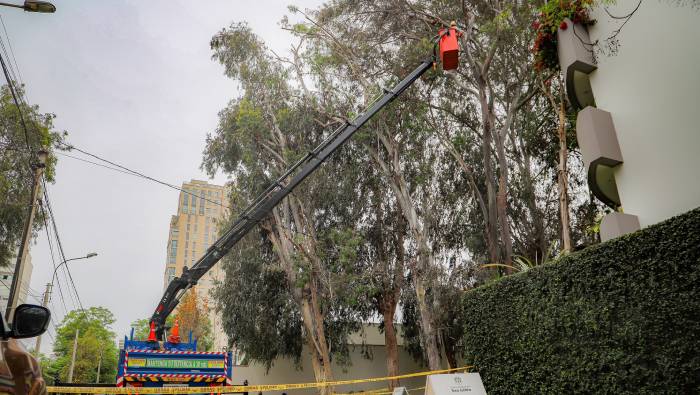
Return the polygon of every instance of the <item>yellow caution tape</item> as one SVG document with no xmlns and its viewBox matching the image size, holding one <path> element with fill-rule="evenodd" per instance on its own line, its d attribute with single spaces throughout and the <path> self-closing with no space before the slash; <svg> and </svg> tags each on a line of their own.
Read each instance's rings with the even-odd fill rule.
<svg viewBox="0 0 700 395">
<path fill-rule="evenodd" d="M 391 380 L 425 376 L 467 370 L 474 366 L 464 366 L 464 367 L 421 372 L 401 375 L 362 379 L 287 384 L 253 385 L 246 386 L 194 387 L 189 388 L 185 387 L 113 387 L 59 387 L 51 386 L 47 388 L 47 393 L 59 393 L 106 394 L 222 394 L 227 394 L 244 392 L 289 390 L 338 386 L 361 383 L 386 381 Z"/>
<path fill-rule="evenodd" d="M 386 388 L 375 389 L 364 391 L 356 391 L 352 393 L 341 393 L 333 392 L 333 395 L 359 395 L 363 394 L 372 395 L 390 395 L 394 393 L 386 387 Z M 426 388 L 424 387 L 419 387 L 407 389 L 408 392 L 410 393 L 414 391 L 424 390 Z"/>
</svg>

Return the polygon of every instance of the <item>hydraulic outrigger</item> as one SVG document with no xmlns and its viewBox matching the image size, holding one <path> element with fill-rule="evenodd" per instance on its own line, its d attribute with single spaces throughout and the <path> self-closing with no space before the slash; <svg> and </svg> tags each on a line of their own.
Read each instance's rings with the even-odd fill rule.
<svg viewBox="0 0 700 395">
<path fill-rule="evenodd" d="M 442 62 L 443 70 L 457 69 L 459 52 L 458 39 L 460 33 L 454 25 L 449 28 L 441 29 L 435 40 L 435 47 L 439 47 L 439 60 L 434 50 L 431 58 L 424 61 L 402 80 L 390 90 L 386 90 L 383 96 L 369 107 L 366 111 L 333 132 L 327 139 L 301 159 L 283 174 L 252 202 L 238 217 L 233 224 L 204 254 L 191 268 L 184 267 L 181 276 L 171 280 L 151 318 L 151 324 L 155 329 L 156 338 L 163 341 L 166 319 L 177 306 L 181 297 L 250 231 L 273 210 L 275 206 L 298 186 L 305 178 L 311 174 L 340 147 L 361 127 L 382 109 L 400 95 L 436 63 Z"/>
</svg>

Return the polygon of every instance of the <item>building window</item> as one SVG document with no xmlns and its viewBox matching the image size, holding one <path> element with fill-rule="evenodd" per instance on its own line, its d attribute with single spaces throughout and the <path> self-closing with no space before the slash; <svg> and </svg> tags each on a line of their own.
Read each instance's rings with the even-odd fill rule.
<svg viewBox="0 0 700 395">
<path fill-rule="evenodd" d="M 166 274 L 167 282 L 170 282 L 175 276 L 175 268 L 174 268 L 171 267 L 166 269 Z"/>
<path fill-rule="evenodd" d="M 186 232 L 186 240 L 189 240 L 189 232 Z"/>
<path fill-rule="evenodd" d="M 184 253 L 184 257 L 187 258 L 188 256 L 188 250 L 186 249 Z"/>
<path fill-rule="evenodd" d="M 171 229 L 171 236 L 173 239 L 177 239 L 179 235 L 179 230 L 175 228 Z"/>
</svg>

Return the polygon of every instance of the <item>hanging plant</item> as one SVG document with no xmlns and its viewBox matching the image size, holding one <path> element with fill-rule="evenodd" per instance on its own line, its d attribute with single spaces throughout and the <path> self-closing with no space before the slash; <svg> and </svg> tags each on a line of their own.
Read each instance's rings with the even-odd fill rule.
<svg viewBox="0 0 700 395">
<path fill-rule="evenodd" d="M 537 19 L 532 23 L 532 27 L 536 33 L 535 40 L 532 50 L 535 58 L 535 69 L 539 71 L 549 70 L 554 71 L 558 70 L 559 66 L 557 48 L 557 29 L 565 30 L 574 27 L 569 25 L 565 21 L 567 18 L 575 24 L 581 24 L 588 27 L 596 22 L 590 18 L 589 11 L 594 4 L 596 0 L 551 0 L 540 7 Z"/>
</svg>

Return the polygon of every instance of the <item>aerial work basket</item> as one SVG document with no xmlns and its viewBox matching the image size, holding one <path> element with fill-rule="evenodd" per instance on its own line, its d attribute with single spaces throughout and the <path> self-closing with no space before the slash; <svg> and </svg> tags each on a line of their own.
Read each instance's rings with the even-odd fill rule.
<svg viewBox="0 0 700 395">
<path fill-rule="evenodd" d="M 458 68 L 459 62 L 459 47 L 458 38 L 462 34 L 456 27 L 454 23 L 450 28 L 446 28 L 440 29 L 439 33 L 440 37 L 439 42 L 439 46 L 440 60 L 442 64 L 443 70 L 453 70 Z"/>
</svg>

